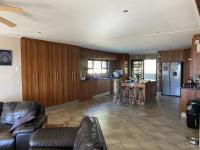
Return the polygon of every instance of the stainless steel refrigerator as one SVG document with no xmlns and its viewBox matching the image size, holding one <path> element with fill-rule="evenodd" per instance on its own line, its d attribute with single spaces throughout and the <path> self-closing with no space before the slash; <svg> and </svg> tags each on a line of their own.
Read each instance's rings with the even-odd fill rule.
<svg viewBox="0 0 200 150">
<path fill-rule="evenodd" d="M 162 93 L 163 95 L 180 96 L 181 87 L 182 77 L 182 66 L 181 62 L 170 62 L 168 63 L 162 63 Z"/>
</svg>

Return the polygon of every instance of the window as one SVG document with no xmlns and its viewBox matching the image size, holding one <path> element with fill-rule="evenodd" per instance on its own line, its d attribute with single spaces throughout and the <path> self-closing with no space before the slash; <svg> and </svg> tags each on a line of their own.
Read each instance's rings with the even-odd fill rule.
<svg viewBox="0 0 200 150">
<path fill-rule="evenodd" d="M 104 74 L 108 73 L 108 62 L 106 61 L 92 60 L 88 60 L 88 74 Z"/>
<path fill-rule="evenodd" d="M 150 59 L 152 60 L 148 59 L 150 60 L 146 59 L 148 60 L 144 60 L 144 79 L 147 80 L 156 80 L 156 59 Z"/>
</svg>

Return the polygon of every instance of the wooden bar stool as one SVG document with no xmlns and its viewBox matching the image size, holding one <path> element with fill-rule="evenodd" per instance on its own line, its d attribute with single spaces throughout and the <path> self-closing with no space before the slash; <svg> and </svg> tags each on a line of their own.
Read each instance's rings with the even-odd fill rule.
<svg viewBox="0 0 200 150">
<path fill-rule="evenodd" d="M 139 104 L 143 104 L 144 102 L 143 88 L 144 87 L 137 87 L 138 99 L 135 101 Z"/>
<path fill-rule="evenodd" d="M 124 96 L 125 92 L 124 94 L 125 84 L 121 82 L 119 88 L 115 102 L 115 105 L 119 99 L 121 103 L 122 103 Z"/>
<path fill-rule="evenodd" d="M 123 86 L 122 94 L 122 104 L 128 103 L 129 101 L 129 88 L 127 84 L 128 83 L 123 83 L 123 84 L 122 88 Z"/>
<path fill-rule="evenodd" d="M 135 93 L 135 89 L 133 85 L 130 85 L 129 90 L 129 101 L 130 99 L 131 103 L 135 103 L 136 98 Z"/>
</svg>

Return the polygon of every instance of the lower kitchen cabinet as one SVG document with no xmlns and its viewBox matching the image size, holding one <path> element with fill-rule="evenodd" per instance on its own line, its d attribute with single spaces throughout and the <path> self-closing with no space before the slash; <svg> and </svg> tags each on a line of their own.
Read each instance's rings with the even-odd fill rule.
<svg viewBox="0 0 200 150">
<path fill-rule="evenodd" d="M 80 95 L 80 100 L 82 101 L 91 99 L 93 96 L 101 94 L 108 92 L 112 93 L 111 92 L 111 85 L 112 83 L 110 79 L 101 79 L 99 80 L 91 80 L 81 81 L 80 86 L 81 84 Z"/>
</svg>

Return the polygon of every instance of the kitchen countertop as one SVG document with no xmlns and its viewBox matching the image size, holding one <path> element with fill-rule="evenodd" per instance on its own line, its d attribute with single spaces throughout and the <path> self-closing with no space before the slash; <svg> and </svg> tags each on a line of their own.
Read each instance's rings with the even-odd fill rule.
<svg viewBox="0 0 200 150">
<path fill-rule="evenodd" d="M 200 90 L 200 88 L 194 88 L 182 87 L 182 89 L 195 90 Z"/>
<path fill-rule="evenodd" d="M 88 82 L 93 81 L 106 80 L 113 80 L 115 78 L 99 78 L 97 79 L 84 80 L 81 80 L 81 82 Z"/>
</svg>

